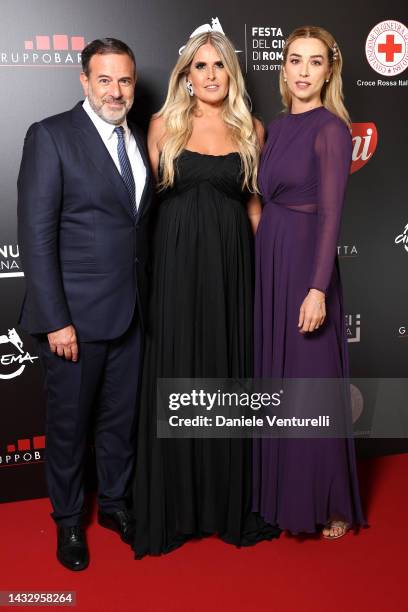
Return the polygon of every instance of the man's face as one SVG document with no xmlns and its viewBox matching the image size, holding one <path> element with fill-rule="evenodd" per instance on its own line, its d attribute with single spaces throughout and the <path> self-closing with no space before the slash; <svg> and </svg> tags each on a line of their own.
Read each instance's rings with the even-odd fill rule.
<svg viewBox="0 0 408 612">
<path fill-rule="evenodd" d="M 98 116 L 108 123 L 115 125 L 121 124 L 131 108 L 133 103 L 136 78 L 135 67 L 131 58 L 126 54 L 110 54 L 96 54 L 92 56 L 89 65 L 89 77 L 81 72 L 80 78 L 84 92 L 87 97 L 92 108 Z"/>
</svg>

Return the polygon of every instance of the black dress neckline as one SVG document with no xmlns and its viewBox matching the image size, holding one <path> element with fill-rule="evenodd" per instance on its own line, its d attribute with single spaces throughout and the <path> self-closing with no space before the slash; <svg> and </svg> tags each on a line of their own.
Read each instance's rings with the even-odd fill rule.
<svg viewBox="0 0 408 612">
<path fill-rule="evenodd" d="M 215 158 L 224 158 L 233 155 L 239 155 L 239 152 L 236 151 L 221 155 L 216 155 L 203 153 L 185 148 L 184 147 L 183 152 L 189 153 L 201 156 Z"/>
</svg>

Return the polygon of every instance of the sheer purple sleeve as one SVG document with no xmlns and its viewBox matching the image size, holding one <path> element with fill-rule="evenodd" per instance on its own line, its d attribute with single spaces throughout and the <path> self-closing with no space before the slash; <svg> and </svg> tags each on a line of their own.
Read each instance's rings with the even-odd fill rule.
<svg viewBox="0 0 408 612">
<path fill-rule="evenodd" d="M 315 150 L 317 158 L 317 180 L 318 184 L 317 191 L 317 231 L 313 267 L 309 287 L 318 289 L 326 293 L 332 275 L 336 254 L 344 197 L 351 164 L 352 144 L 350 132 L 344 123 L 336 119 L 325 124 L 319 131 L 315 143 Z"/>
</svg>

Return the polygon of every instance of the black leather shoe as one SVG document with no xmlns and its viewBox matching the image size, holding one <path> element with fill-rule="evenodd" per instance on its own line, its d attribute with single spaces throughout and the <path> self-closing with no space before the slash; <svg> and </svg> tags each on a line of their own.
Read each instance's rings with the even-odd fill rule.
<svg viewBox="0 0 408 612">
<path fill-rule="evenodd" d="M 135 524 L 133 519 L 127 510 L 120 510 L 110 513 L 106 513 L 99 510 L 98 513 L 98 521 L 101 526 L 112 530 L 118 533 L 123 541 L 129 544 L 133 541 L 134 529 Z"/>
<path fill-rule="evenodd" d="M 86 569 L 89 563 L 89 554 L 84 532 L 81 526 L 74 526 L 70 527 L 58 526 L 57 558 L 64 567 L 73 571 L 80 571 Z"/>
</svg>

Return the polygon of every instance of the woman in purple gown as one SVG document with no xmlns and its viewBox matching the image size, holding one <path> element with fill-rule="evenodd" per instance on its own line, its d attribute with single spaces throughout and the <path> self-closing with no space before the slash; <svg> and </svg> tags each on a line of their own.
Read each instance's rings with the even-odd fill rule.
<svg viewBox="0 0 408 612">
<path fill-rule="evenodd" d="M 344 195 L 350 168 L 352 144 L 349 126 L 350 120 L 342 99 L 341 54 L 331 34 L 318 27 L 302 27 L 290 34 L 285 46 L 280 85 L 283 102 L 287 112 L 270 125 L 260 167 L 260 189 L 265 203 L 256 238 L 255 353 L 255 373 L 258 378 L 342 378 L 348 376 L 348 361 L 341 288 L 336 251 Z M 353 439 L 281 439 L 254 440 L 254 510 L 270 523 L 295 534 L 303 532 L 312 533 L 322 529 L 324 537 L 332 539 L 343 536 L 349 527 L 357 527 L 365 524 L 361 508 Z"/>
</svg>

